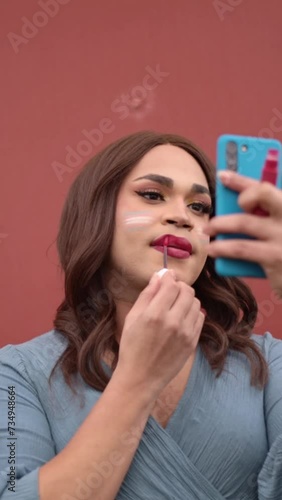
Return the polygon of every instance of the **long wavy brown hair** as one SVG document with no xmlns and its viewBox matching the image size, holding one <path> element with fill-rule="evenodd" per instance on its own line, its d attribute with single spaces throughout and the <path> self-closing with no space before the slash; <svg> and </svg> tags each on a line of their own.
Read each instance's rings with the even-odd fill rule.
<svg viewBox="0 0 282 500">
<path fill-rule="evenodd" d="M 118 361 L 119 345 L 115 337 L 116 325 L 115 315 L 116 309 L 114 298 L 104 284 L 104 272 L 111 247 L 114 232 L 116 200 L 123 180 L 148 151 L 159 145 L 170 144 L 182 148 L 196 159 L 205 174 L 212 197 L 213 208 L 215 204 L 215 170 L 213 164 L 197 146 L 185 138 L 177 135 L 144 131 L 132 134 L 114 142 L 101 151 L 86 164 L 74 181 L 69 190 L 62 212 L 57 239 L 57 247 L 65 282 L 65 298 L 57 309 L 54 324 L 55 330 L 67 340 L 67 347 L 58 359 L 50 375 L 49 383 L 56 368 L 60 366 L 65 380 L 75 393 L 73 376 L 80 374 L 85 383 L 97 390 L 104 391 L 110 379 L 102 366 L 102 357 L 108 352 L 112 353 L 113 359 L 110 369 L 115 370 Z M 201 273 L 193 286 L 202 306 L 207 312 L 199 343 L 212 369 L 216 371 L 216 377 L 221 375 L 229 348 L 244 353 L 249 360 L 251 367 L 250 384 L 263 388 L 268 379 L 268 367 L 263 355 L 256 343 L 250 338 L 257 315 L 257 303 L 249 287 L 237 278 L 225 278 L 216 274 L 213 259 L 209 256 Z M 113 279 L 121 287 L 126 286 L 121 275 L 116 274 Z"/>
</svg>

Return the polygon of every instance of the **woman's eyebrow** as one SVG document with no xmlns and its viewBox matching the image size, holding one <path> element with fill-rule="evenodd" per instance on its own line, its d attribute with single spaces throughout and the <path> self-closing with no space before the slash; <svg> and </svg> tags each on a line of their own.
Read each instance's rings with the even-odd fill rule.
<svg viewBox="0 0 282 500">
<path fill-rule="evenodd" d="M 174 184 L 174 182 L 172 178 L 156 174 L 150 173 L 146 175 L 141 177 L 136 178 L 133 182 L 143 179 L 147 179 L 153 181 L 157 183 L 165 186 L 171 189 L 173 188 Z M 211 198 L 211 194 L 208 188 L 202 185 L 195 183 L 191 186 L 190 192 L 193 193 L 203 193 L 208 194 Z"/>
</svg>

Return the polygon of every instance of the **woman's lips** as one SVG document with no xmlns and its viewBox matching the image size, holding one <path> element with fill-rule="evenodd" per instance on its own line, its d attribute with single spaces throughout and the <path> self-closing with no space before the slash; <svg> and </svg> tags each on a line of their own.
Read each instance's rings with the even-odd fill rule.
<svg viewBox="0 0 282 500">
<path fill-rule="evenodd" d="M 177 248 L 167 246 L 167 255 L 173 257 L 181 259 L 185 259 L 190 257 L 191 254 L 188 251 Z M 158 246 L 153 246 L 153 248 L 160 252 L 164 253 L 164 246 L 160 246 L 156 245 Z"/>
</svg>

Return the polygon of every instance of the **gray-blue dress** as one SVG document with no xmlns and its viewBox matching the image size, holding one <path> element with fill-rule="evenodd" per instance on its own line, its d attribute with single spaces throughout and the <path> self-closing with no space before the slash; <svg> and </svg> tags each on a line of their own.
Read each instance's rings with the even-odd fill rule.
<svg viewBox="0 0 282 500">
<path fill-rule="evenodd" d="M 262 336 L 252 335 L 266 357 L 270 370 L 270 381 L 263 391 L 250 386 L 250 366 L 246 356 L 233 351 L 229 352 L 224 373 L 217 379 L 199 345 L 193 367 L 183 395 L 166 428 L 162 428 L 153 417 L 149 417 L 137 450 L 116 498 L 120 500 L 282 500 L 282 341 L 274 338 L 269 332 Z M 78 377 L 80 382 L 79 397 L 75 397 L 65 382 L 61 373 L 56 372 L 50 392 L 48 386 L 48 378 L 56 359 L 66 347 L 65 340 L 54 330 L 21 344 L 4 346 L 0 352 L 0 499 L 39 500 L 38 475 L 40 466 L 49 461 L 65 447 L 102 394 L 88 386 Z M 10 469 L 9 459 L 7 410 L 9 386 L 15 386 L 16 402 L 16 478 L 15 493 L 9 490 L 8 473 Z"/>
</svg>

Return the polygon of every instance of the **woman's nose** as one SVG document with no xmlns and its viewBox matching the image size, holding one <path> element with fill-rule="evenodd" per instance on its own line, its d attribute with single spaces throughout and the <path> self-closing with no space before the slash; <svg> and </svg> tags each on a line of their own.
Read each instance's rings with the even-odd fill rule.
<svg viewBox="0 0 282 500">
<path fill-rule="evenodd" d="M 193 221 L 191 215 L 187 213 L 187 209 L 188 208 L 184 207 L 177 208 L 179 207 L 172 209 L 169 213 L 166 211 L 163 216 L 163 219 L 166 223 L 175 224 L 176 226 L 190 228 L 194 227 Z"/>
</svg>

